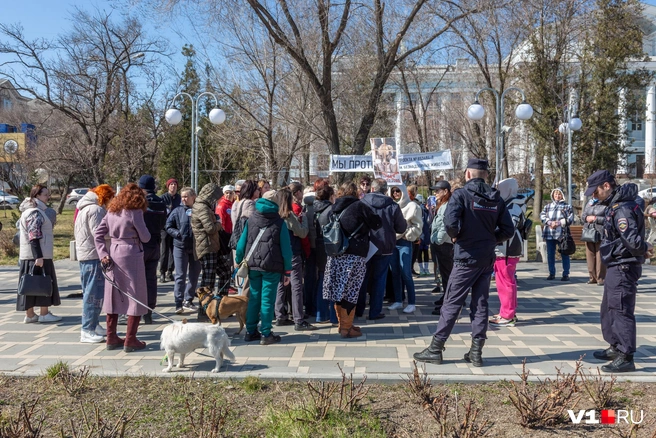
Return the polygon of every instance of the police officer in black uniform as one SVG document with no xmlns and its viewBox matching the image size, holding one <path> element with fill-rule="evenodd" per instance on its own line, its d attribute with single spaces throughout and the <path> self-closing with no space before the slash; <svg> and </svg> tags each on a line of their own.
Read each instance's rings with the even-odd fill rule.
<svg viewBox="0 0 656 438">
<path fill-rule="evenodd" d="M 513 236 L 514 228 L 512 219 L 499 192 L 484 182 L 488 174 L 488 160 L 473 158 L 468 161 L 465 177 L 467 182 L 462 189 L 455 190 L 447 205 L 444 221 L 447 234 L 451 237 L 454 243 L 454 266 L 449 281 L 436 332 L 429 347 L 414 355 L 415 360 L 438 364 L 442 363 L 442 351 L 466 300 L 470 287 L 472 295 L 470 309 L 470 316 L 472 328 L 472 341 L 470 349 L 463 359 L 478 367 L 482 366 L 482 349 L 485 342 L 488 323 L 488 301 L 491 276 L 495 259 L 495 247 Z"/>
<path fill-rule="evenodd" d="M 587 180 L 586 196 L 593 196 L 598 199 L 602 205 L 606 205 L 604 231 L 600 249 L 602 261 L 607 267 L 607 271 L 600 313 L 603 338 L 611 345 L 606 350 L 596 351 L 592 354 L 597 359 L 613 361 L 600 369 L 606 372 L 626 372 L 635 370 L 633 355 L 636 350 L 636 325 L 634 313 L 638 279 L 641 275 L 645 256 L 649 256 L 653 246 L 645 240 L 644 217 L 642 210 L 636 202 L 638 187 L 632 183 L 617 186 L 614 176 L 604 169 L 592 174 Z"/>
</svg>

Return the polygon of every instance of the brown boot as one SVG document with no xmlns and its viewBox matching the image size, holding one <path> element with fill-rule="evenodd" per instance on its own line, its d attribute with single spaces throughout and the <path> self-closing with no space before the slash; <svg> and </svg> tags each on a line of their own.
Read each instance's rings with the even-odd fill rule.
<svg viewBox="0 0 656 438">
<path fill-rule="evenodd" d="M 106 350 L 114 350 L 123 347 L 124 343 L 124 339 L 118 338 L 117 332 L 118 314 L 106 314 Z"/>
<path fill-rule="evenodd" d="M 354 308 L 349 312 L 342 308 L 342 325 L 340 329 L 340 334 L 342 338 L 354 338 L 358 337 L 362 335 L 361 331 L 353 329 L 353 322 L 355 315 Z"/>
<path fill-rule="evenodd" d="M 352 325 L 351 326 L 351 330 L 355 331 L 361 334 L 361 328 L 352 324 L 355 317 L 355 314 L 352 309 L 353 314 L 350 320 Z M 342 318 L 344 318 L 348 317 L 348 312 L 342 306 Z"/>
<path fill-rule="evenodd" d="M 136 336 L 141 316 L 128 316 L 127 327 L 126 335 L 124 345 L 124 351 L 127 353 L 132 352 L 146 348 L 146 343 L 138 340 Z"/>
<path fill-rule="evenodd" d="M 338 332 L 341 332 L 342 326 L 342 309 L 341 305 L 336 302 L 335 301 L 334 306 L 335 310 L 338 321 Z"/>
</svg>

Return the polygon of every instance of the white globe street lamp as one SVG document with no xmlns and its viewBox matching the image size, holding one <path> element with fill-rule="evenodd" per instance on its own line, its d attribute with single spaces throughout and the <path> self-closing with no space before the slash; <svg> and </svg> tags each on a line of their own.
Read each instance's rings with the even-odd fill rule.
<svg viewBox="0 0 656 438">
<path fill-rule="evenodd" d="M 199 100 L 205 95 L 213 97 L 215 102 L 215 106 L 218 106 L 218 99 L 215 94 L 208 92 L 204 92 L 200 94 L 195 98 L 186 92 L 180 92 L 173 98 L 173 104 L 180 97 L 187 97 L 191 101 L 192 107 L 191 151 L 191 185 L 194 190 L 198 191 L 198 137 L 202 135 L 202 129 L 197 125 L 200 117 L 199 110 Z M 177 108 L 171 108 L 166 111 L 165 116 L 166 121 L 172 125 L 178 125 L 182 120 L 182 114 Z M 226 119 L 226 114 L 222 109 L 213 108 L 208 115 L 210 122 L 215 125 L 224 123 Z"/>
<path fill-rule="evenodd" d="M 504 135 L 501 131 L 504 126 L 504 112 L 505 96 L 507 92 L 512 90 L 517 91 L 522 95 L 522 103 L 518 105 L 515 111 L 515 116 L 520 120 L 524 121 L 530 119 L 533 114 L 533 109 L 530 104 L 526 103 L 524 91 L 516 87 L 507 88 L 500 96 L 498 91 L 492 88 L 486 88 L 479 90 L 476 94 L 474 103 L 470 105 L 467 111 L 467 115 L 470 120 L 477 121 L 482 120 L 485 115 L 485 109 L 479 102 L 479 96 L 484 91 L 490 91 L 495 95 L 496 110 L 496 170 L 495 181 L 500 181 L 503 177 L 504 140 Z M 510 130 L 505 131 L 510 132 Z"/>
<path fill-rule="evenodd" d="M 567 122 L 563 123 L 559 126 L 559 131 L 562 135 L 567 134 L 568 138 L 568 188 L 567 192 L 568 200 L 568 204 L 572 206 L 572 131 L 579 131 L 582 127 L 582 122 L 580 118 L 576 117 L 577 109 L 577 98 L 578 96 L 576 90 L 572 89 L 571 88 L 569 96 L 569 102 L 566 109 L 565 118 Z"/>
</svg>

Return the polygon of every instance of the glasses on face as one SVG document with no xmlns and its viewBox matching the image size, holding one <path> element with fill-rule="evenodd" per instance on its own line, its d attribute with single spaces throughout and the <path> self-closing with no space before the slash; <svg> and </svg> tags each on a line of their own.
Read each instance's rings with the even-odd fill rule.
<svg viewBox="0 0 656 438">
<path fill-rule="evenodd" d="M 364 182 L 363 183 L 362 181 L 361 186 L 370 186 L 370 183 Z"/>
</svg>

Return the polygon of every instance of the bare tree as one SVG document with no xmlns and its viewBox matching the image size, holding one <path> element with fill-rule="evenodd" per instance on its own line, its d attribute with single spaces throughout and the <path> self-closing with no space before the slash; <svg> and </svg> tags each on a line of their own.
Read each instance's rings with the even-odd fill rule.
<svg viewBox="0 0 656 438">
<path fill-rule="evenodd" d="M 133 70 L 147 66 L 156 61 L 155 57 L 164 53 L 165 46 L 160 40 L 147 38 L 138 20 L 128 17 L 117 23 L 112 18 L 110 14 L 98 11 L 93 15 L 78 9 L 72 16 L 74 30 L 51 41 L 42 39 L 29 41 L 19 25 L 0 24 L 0 53 L 8 54 L 12 59 L 0 65 L 0 74 L 10 78 L 18 90 L 25 92 L 64 115 L 78 129 L 80 150 L 78 154 L 81 171 L 89 172 L 94 183 L 103 183 L 106 178 L 106 158 L 112 143 L 118 135 L 115 119 L 123 113 L 123 121 L 130 111 L 131 81 Z"/>
</svg>

